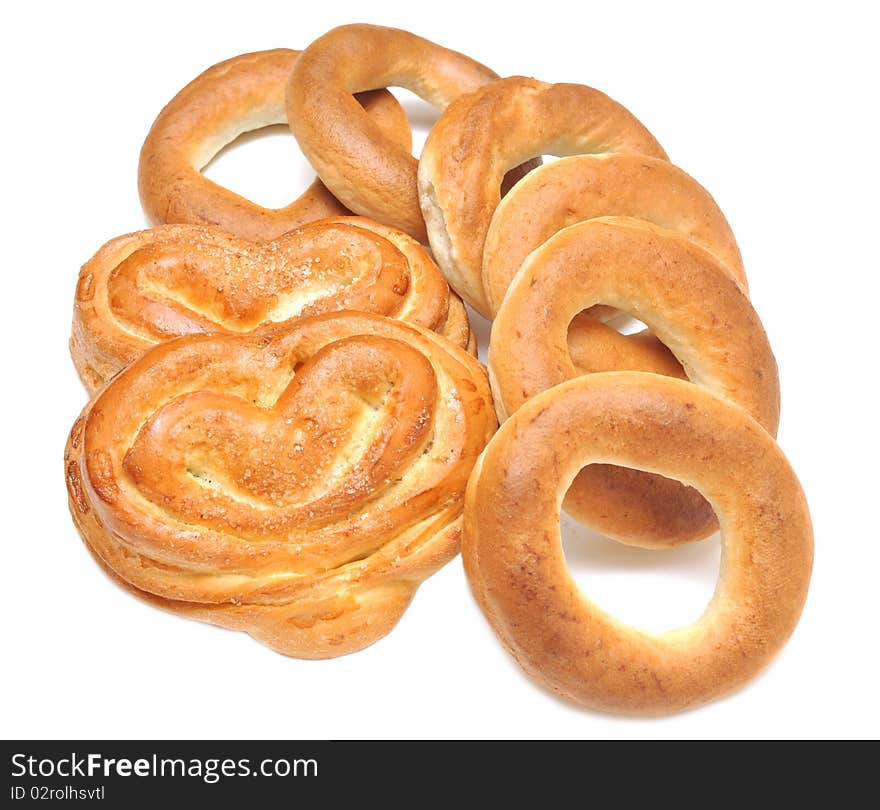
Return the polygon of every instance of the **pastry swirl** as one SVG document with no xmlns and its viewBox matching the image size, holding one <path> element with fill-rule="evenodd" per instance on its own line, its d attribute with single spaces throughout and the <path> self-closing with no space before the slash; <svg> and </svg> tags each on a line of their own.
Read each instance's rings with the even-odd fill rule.
<svg viewBox="0 0 880 810">
<path fill-rule="evenodd" d="M 464 309 L 425 250 L 406 234 L 359 217 L 344 217 L 311 223 L 270 242 L 252 243 L 215 228 L 189 225 L 163 226 L 119 237 L 105 244 L 81 270 L 75 304 L 70 352 L 81 378 L 91 392 L 155 344 L 187 333 L 244 333 L 293 318 L 346 309 L 374 312 L 419 324 L 443 334 L 463 347 L 475 348 Z"/>
<path fill-rule="evenodd" d="M 386 634 L 398 621 L 421 581 L 458 553 L 463 492 L 472 467 L 496 426 L 484 370 L 474 358 L 426 329 L 379 316 L 347 312 L 302 319 L 254 334 L 189 336 L 158 345 L 117 376 L 86 408 L 71 432 L 65 459 L 72 517 L 88 547 L 115 578 L 149 601 L 178 613 L 247 632 L 283 654 L 309 658 L 330 657 L 360 649 Z"/>
</svg>

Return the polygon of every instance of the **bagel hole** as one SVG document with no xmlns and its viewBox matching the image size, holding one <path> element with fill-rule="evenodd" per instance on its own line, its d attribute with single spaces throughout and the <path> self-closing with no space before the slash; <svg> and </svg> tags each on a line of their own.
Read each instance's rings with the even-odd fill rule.
<svg viewBox="0 0 880 810">
<path fill-rule="evenodd" d="M 578 313 L 568 326 L 567 341 L 570 358 L 576 369 L 583 373 L 624 370 L 644 371 L 682 378 L 687 378 L 686 373 L 676 355 L 649 330 L 647 325 L 627 312 L 602 305 Z"/>
<path fill-rule="evenodd" d="M 315 179 L 315 172 L 301 152 L 287 124 L 276 124 L 243 133 L 220 150 L 202 169 L 202 174 L 214 182 L 261 206 L 268 208 L 282 208 L 291 204 Z"/>
<path fill-rule="evenodd" d="M 550 155 L 538 155 L 524 161 L 508 170 L 503 177 L 500 185 L 499 194 L 502 199 L 508 194 L 517 183 L 533 170 L 543 164 L 558 159 L 554 156 Z"/>
<path fill-rule="evenodd" d="M 636 318 L 621 310 L 613 310 L 609 318 L 608 323 L 613 328 L 621 334 L 628 335 L 646 331 L 648 328 L 644 322 Z"/>
<path fill-rule="evenodd" d="M 560 530 L 563 550 L 570 575 L 585 597 L 592 603 L 621 622 L 647 632 L 660 633 L 684 627 L 697 621 L 703 613 L 713 596 L 720 571 L 721 549 L 720 536 L 717 532 L 707 539 L 666 548 L 644 548 L 626 545 L 610 539 L 590 529 L 563 512 L 560 519 Z"/>
<path fill-rule="evenodd" d="M 409 121 L 412 132 L 412 155 L 417 158 L 421 155 L 427 136 L 440 116 L 441 110 L 420 98 L 417 94 L 404 88 L 396 88 L 389 89 L 401 105 Z"/>
<path fill-rule="evenodd" d="M 591 317 L 602 322 L 622 335 L 629 335 L 648 330 L 647 325 L 627 312 L 616 308 L 600 304 L 593 308 L 582 310 L 569 325 L 569 335 L 580 317 Z"/>
</svg>

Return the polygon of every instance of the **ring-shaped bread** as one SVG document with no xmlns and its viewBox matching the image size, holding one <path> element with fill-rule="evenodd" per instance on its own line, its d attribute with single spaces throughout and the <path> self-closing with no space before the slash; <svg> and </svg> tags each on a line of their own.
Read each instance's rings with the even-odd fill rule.
<svg viewBox="0 0 880 810">
<path fill-rule="evenodd" d="M 338 27 L 318 38 L 303 51 L 291 74 L 287 100 L 289 124 L 301 148 L 327 187 L 352 211 L 401 229 L 423 242 L 427 239 L 417 191 L 417 162 L 409 150 L 386 133 L 360 109 L 353 96 L 358 92 L 393 86 L 403 87 L 442 109 L 463 94 L 498 79 L 496 72 L 468 57 L 406 31 L 374 25 L 356 24 Z"/>
<path fill-rule="evenodd" d="M 742 409 L 687 381 L 641 372 L 608 372 L 576 378 L 532 398 L 500 428 L 481 457 L 468 485 L 464 515 L 463 559 L 472 592 L 503 645 L 534 680 L 566 698 L 598 710 L 630 714 L 666 714 L 698 706 L 739 689 L 771 661 L 795 629 L 806 597 L 812 568 L 813 538 L 807 503 L 794 472 L 771 435 Z M 568 573 L 560 538 L 559 509 L 569 485 L 584 464 L 617 464 L 677 479 L 699 490 L 715 509 L 721 528 L 722 556 L 718 585 L 704 614 L 691 625 L 663 633 L 646 632 L 619 621 L 591 601 Z"/>
<path fill-rule="evenodd" d="M 555 233 L 565 227 L 589 219 L 606 216 L 617 216 L 641 219 L 681 233 L 714 255 L 745 288 L 746 278 L 739 249 L 728 222 L 710 194 L 684 171 L 665 160 L 627 153 L 608 153 L 599 155 L 579 155 L 562 158 L 537 168 L 524 177 L 501 201 L 492 217 L 483 252 L 482 279 L 491 315 L 497 313 L 509 285 L 527 256 Z"/>
<path fill-rule="evenodd" d="M 541 154 L 568 155 L 617 152 L 634 153 L 664 160 L 667 155 L 647 129 L 624 107 L 596 89 L 576 84 L 548 84 L 529 78 L 511 77 L 490 84 L 451 103 L 428 135 L 419 164 L 418 178 L 420 202 L 434 256 L 455 291 L 485 317 L 493 316 L 483 285 L 482 271 L 484 246 L 492 218 L 500 202 L 502 178 L 509 169 Z"/>
<path fill-rule="evenodd" d="M 277 209 L 263 207 L 208 179 L 201 170 L 226 146 L 242 134 L 276 124 L 288 124 L 285 96 L 288 79 L 300 52 L 284 48 L 240 55 L 211 67 L 183 88 L 163 109 L 152 126 L 141 151 L 138 178 L 142 207 L 152 224 L 185 223 L 217 226 L 244 238 L 267 241 L 310 221 L 351 213 L 317 179 L 291 204 Z M 402 108 L 389 92 L 383 90 L 359 95 L 355 107 L 401 149 L 411 149 L 411 129 Z"/>
<path fill-rule="evenodd" d="M 509 288 L 492 327 L 488 361 L 497 414 L 503 421 L 532 397 L 573 377 L 601 371 L 640 370 L 667 373 L 665 367 L 656 367 L 657 347 L 645 344 L 645 335 L 625 336 L 593 320 L 591 335 L 578 341 L 580 354 L 575 357 L 570 348 L 569 326 L 583 310 L 598 304 L 610 305 L 644 322 L 693 382 L 742 407 L 774 436 L 779 422 L 779 383 L 776 363 L 763 326 L 742 287 L 714 256 L 680 233 L 629 217 L 594 218 L 562 229 L 529 255 Z M 622 467 L 597 464 L 585 468 L 576 478 L 565 504 L 566 510 L 590 527 L 624 543 L 643 546 L 672 545 L 705 538 L 718 527 L 711 507 L 697 491 L 670 480 Z"/>
</svg>

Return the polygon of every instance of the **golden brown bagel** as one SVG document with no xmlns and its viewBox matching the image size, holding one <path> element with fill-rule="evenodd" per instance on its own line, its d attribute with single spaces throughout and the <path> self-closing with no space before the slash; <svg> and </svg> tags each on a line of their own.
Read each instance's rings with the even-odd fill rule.
<svg viewBox="0 0 880 810">
<path fill-rule="evenodd" d="M 463 561 L 473 594 L 504 646 L 534 680 L 566 698 L 598 710 L 631 714 L 667 714 L 704 704 L 738 689 L 769 663 L 794 630 L 806 597 L 812 565 L 812 529 L 807 504 L 796 476 L 772 437 L 743 410 L 686 381 L 640 372 L 612 372 L 579 377 L 532 398 L 501 427 L 481 457 L 468 485 L 464 517 Z M 722 554 L 719 582 L 706 612 L 692 625 L 664 633 L 648 633 L 624 624 L 597 607 L 580 591 L 567 570 L 560 539 L 558 507 L 570 483 L 585 463 L 621 465 L 676 479 L 700 490 L 715 508 L 721 528 Z"/>
<path fill-rule="evenodd" d="M 343 217 L 310 223 L 271 242 L 252 243 L 215 228 L 190 225 L 167 225 L 119 237 L 105 244 L 81 270 L 77 289 L 70 351 L 79 374 L 90 393 L 156 343 L 184 334 L 250 332 L 273 323 L 341 309 L 356 309 L 396 317 L 440 332 L 464 348 L 472 343 L 465 309 L 422 246 L 401 232 L 359 217 Z"/>
<path fill-rule="evenodd" d="M 642 124 L 625 108 L 597 90 L 576 84 L 548 84 L 519 76 L 498 81 L 460 98 L 448 107 L 429 134 L 420 159 L 418 174 L 419 197 L 434 256 L 453 288 L 484 317 L 493 316 L 482 282 L 483 250 L 492 217 L 499 204 L 501 180 L 508 169 L 540 154 L 568 155 L 588 153 L 625 152 L 666 159 L 665 152 Z"/>
<path fill-rule="evenodd" d="M 200 172 L 219 151 L 243 133 L 275 124 L 286 124 L 285 89 L 299 51 L 277 49 L 238 56 L 209 68 L 179 92 L 157 117 L 142 148 L 139 169 L 139 187 L 143 209 L 152 223 L 186 223 L 216 225 L 243 237 L 256 240 L 272 239 L 300 225 L 322 218 L 347 214 L 347 210 L 318 179 L 294 202 L 280 209 L 267 209 L 209 180 Z M 411 131 L 401 106 L 384 90 L 358 96 L 357 109 L 401 149 L 411 149 Z"/>
<path fill-rule="evenodd" d="M 667 373 L 666 360 L 646 336 L 625 337 L 594 321 L 591 339 L 578 341 L 581 351 L 576 366 L 569 348 L 569 324 L 582 310 L 601 303 L 625 311 L 644 322 L 683 367 L 690 380 L 746 410 L 774 436 L 779 421 L 779 383 L 775 360 L 760 320 L 740 286 L 716 258 L 680 233 L 626 217 L 595 218 L 564 228 L 529 255 L 508 290 L 492 327 L 489 350 L 489 371 L 499 419 L 505 419 L 530 398 L 569 379 L 591 372 L 632 368 Z M 604 535 L 637 546 L 671 545 L 704 538 L 717 528 L 710 505 L 695 491 L 668 480 L 622 468 L 594 465 L 580 472 L 566 500 L 566 510 Z"/>
<path fill-rule="evenodd" d="M 428 329 L 379 316 L 347 312 L 306 318 L 249 335 L 188 336 L 157 345 L 113 379 L 86 408 L 72 429 L 66 452 L 66 475 L 72 516 L 88 548 L 131 590 L 154 604 L 183 615 L 246 632 L 283 654 L 308 658 L 332 657 L 361 649 L 391 631 L 421 582 L 458 552 L 465 484 L 473 465 L 496 425 L 484 370 L 476 359 Z"/>
<path fill-rule="evenodd" d="M 482 280 L 490 311 L 493 315 L 498 311 L 509 284 L 528 255 L 556 232 L 580 221 L 603 216 L 623 216 L 646 220 L 662 227 L 680 232 L 711 253 L 745 288 L 746 278 L 739 249 L 725 217 L 709 193 L 690 176 L 667 161 L 635 154 L 610 153 L 599 155 L 577 155 L 553 161 L 531 172 L 500 202 L 491 220 L 483 251 Z"/>
<path fill-rule="evenodd" d="M 287 99 L 289 124 L 302 149 L 324 183 L 349 209 L 405 231 L 424 242 L 427 238 L 420 208 L 416 182 L 417 162 L 408 148 L 392 138 L 361 110 L 352 95 L 357 92 L 392 86 L 406 87 L 430 103 L 443 108 L 460 95 L 497 79 L 497 74 L 477 61 L 405 31 L 372 25 L 342 25 L 319 38 L 303 51 L 291 74 Z"/>
</svg>

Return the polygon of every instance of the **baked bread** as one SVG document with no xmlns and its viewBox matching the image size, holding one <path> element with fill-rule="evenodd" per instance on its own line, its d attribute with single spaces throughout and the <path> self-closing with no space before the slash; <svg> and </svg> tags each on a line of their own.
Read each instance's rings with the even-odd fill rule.
<svg viewBox="0 0 880 810">
<path fill-rule="evenodd" d="M 65 459 L 71 513 L 85 544 L 114 577 L 141 598 L 170 611 L 248 633 L 280 653 L 303 658 L 328 658 L 361 649 L 391 631 L 422 581 L 458 553 L 464 491 L 468 475 L 496 425 L 484 369 L 474 358 L 426 328 L 374 315 L 346 312 L 306 318 L 255 334 L 188 336 L 157 345 L 114 378 L 87 406 L 71 431 Z"/>
<path fill-rule="evenodd" d="M 779 384 L 776 363 L 763 327 L 742 287 L 716 258 L 681 233 L 628 217 L 595 218 L 562 229 L 529 255 L 509 288 L 492 327 L 489 349 L 489 371 L 499 419 L 506 419 L 532 397 L 573 377 L 602 371 L 639 370 L 666 373 L 665 362 L 680 362 L 690 380 L 745 409 L 774 436 L 779 421 Z M 675 481 L 624 468 L 598 464 L 585 468 L 575 480 L 565 502 L 566 511 L 598 531 L 621 542 L 643 546 L 672 545 L 705 538 L 718 528 L 712 508 L 696 491 Z M 579 334 L 580 355 L 569 350 L 569 325 L 582 311 L 600 303 L 628 313 L 646 323 L 653 335 L 625 336 L 589 318 L 575 326 L 589 329 L 589 340 Z"/>
<path fill-rule="evenodd" d="M 362 218 L 344 217 L 311 223 L 270 242 L 253 243 L 207 226 L 165 225 L 108 241 L 82 269 L 77 288 L 70 352 L 82 380 L 91 393 L 154 344 L 188 333 L 245 333 L 294 318 L 345 309 L 369 311 L 416 323 L 443 334 L 461 347 L 476 349 L 464 308 L 424 249 L 406 234 Z"/>
<path fill-rule="evenodd" d="M 269 240 L 311 221 L 350 213 L 318 179 L 290 204 L 278 209 L 265 208 L 208 179 L 200 171 L 226 146 L 241 134 L 275 124 L 288 124 L 284 91 L 299 52 L 285 48 L 240 55 L 209 68 L 180 91 L 159 114 L 142 147 L 138 175 L 141 203 L 152 224 L 179 223 L 214 225 L 250 240 Z M 390 93 L 382 90 L 358 95 L 353 104 L 391 142 L 406 150 L 411 149 L 411 130 L 403 110 Z"/>
<path fill-rule="evenodd" d="M 502 643 L 534 680 L 565 698 L 599 710 L 630 714 L 666 714 L 691 708 L 733 692 L 757 674 L 776 655 L 795 628 L 806 597 L 812 567 L 813 535 L 807 504 L 795 474 L 770 434 L 744 410 L 692 383 L 645 372 L 606 372 L 578 377 L 529 399 L 496 433 L 470 478 L 464 514 L 463 561 L 473 594 Z M 568 573 L 559 534 L 559 505 L 570 483 L 583 466 L 596 463 L 620 465 L 672 478 L 697 488 L 716 508 L 721 528 L 722 554 L 719 581 L 708 608 L 694 624 L 664 633 L 647 633 L 619 621 L 592 603 Z"/>
<path fill-rule="evenodd" d="M 482 262 L 482 283 L 491 315 L 496 314 L 511 282 L 528 255 L 559 230 L 587 219 L 611 216 L 639 219 L 680 233 L 715 256 L 723 267 L 747 290 L 747 281 L 739 249 L 727 220 L 709 193 L 684 171 L 665 160 L 630 153 L 566 156 L 529 172 L 500 203 L 492 216 L 486 237 Z"/>
<path fill-rule="evenodd" d="M 493 317 L 482 281 L 483 250 L 492 217 L 500 202 L 502 178 L 509 169 L 537 155 L 552 154 L 560 156 L 589 153 L 624 152 L 665 159 L 665 152 L 642 124 L 621 105 L 593 88 L 572 84 L 548 84 L 521 76 L 497 81 L 459 98 L 446 109 L 426 139 L 418 169 L 419 198 L 434 256 L 454 290 L 483 316 Z"/>
<path fill-rule="evenodd" d="M 405 87 L 442 110 L 456 98 L 498 78 L 494 71 L 462 54 L 405 31 L 373 25 L 357 24 L 337 27 L 314 41 L 300 56 L 291 74 L 287 98 L 288 118 L 292 132 L 317 173 L 334 194 L 353 211 L 403 230 L 423 242 L 427 240 L 417 189 L 417 162 L 409 149 L 387 133 L 356 104 L 352 93 L 391 86 Z M 517 168 L 510 184 L 540 161 Z"/>
</svg>

